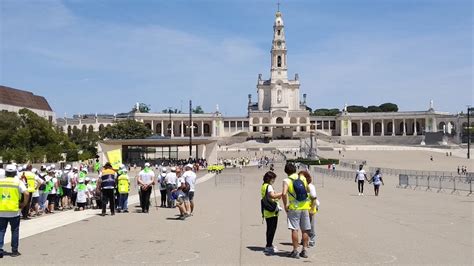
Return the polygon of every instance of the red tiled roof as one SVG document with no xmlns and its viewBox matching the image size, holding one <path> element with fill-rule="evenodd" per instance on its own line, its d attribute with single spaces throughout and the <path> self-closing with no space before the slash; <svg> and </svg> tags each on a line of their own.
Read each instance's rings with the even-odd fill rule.
<svg viewBox="0 0 474 266">
<path fill-rule="evenodd" d="M 35 95 L 30 92 L 16 89 L 0 85 L 0 104 L 10 105 L 28 108 L 37 109 L 41 110 L 52 111 L 52 109 L 47 101 L 44 97 Z"/>
</svg>

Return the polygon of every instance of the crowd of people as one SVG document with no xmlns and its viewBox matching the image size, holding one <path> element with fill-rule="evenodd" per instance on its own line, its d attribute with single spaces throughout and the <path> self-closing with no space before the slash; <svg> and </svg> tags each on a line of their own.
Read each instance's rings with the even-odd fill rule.
<svg viewBox="0 0 474 266">
<path fill-rule="evenodd" d="M 88 175 L 91 164 L 87 164 L 74 167 L 68 164 L 61 169 L 57 169 L 55 164 L 43 165 L 38 170 L 31 165 L 23 165 L 9 164 L 5 166 L 0 163 L 0 258 L 4 256 L 3 246 L 4 238 L 8 224 L 10 224 L 12 235 L 12 252 L 10 256 L 20 256 L 18 251 L 20 219 L 28 220 L 36 216 L 49 215 L 58 211 L 71 210 L 82 211 L 88 208 L 101 209 L 101 215 L 105 216 L 108 205 L 112 216 L 117 212 L 128 213 L 128 199 L 130 191 L 131 179 L 128 174 L 128 167 L 122 164 L 118 169 L 114 169 L 110 163 L 105 163 L 100 169 L 96 169 L 96 163 L 92 166 L 94 171 L 98 171 L 99 178 L 95 178 Z M 179 209 L 179 219 L 184 220 L 193 215 L 195 186 L 197 177 L 195 171 L 199 170 L 200 164 L 195 164 L 183 161 L 188 164 L 165 167 L 158 166 L 159 176 L 155 178 L 155 172 L 151 167 L 147 162 L 135 178 L 140 200 L 141 213 L 148 213 L 151 205 L 150 198 L 155 186 L 159 187 L 161 194 L 161 207 L 175 208 Z"/>
</svg>

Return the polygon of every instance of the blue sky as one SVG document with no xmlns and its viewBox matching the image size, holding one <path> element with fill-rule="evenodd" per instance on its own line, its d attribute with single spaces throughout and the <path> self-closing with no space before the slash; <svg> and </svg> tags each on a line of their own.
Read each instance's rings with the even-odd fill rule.
<svg viewBox="0 0 474 266">
<path fill-rule="evenodd" d="M 52 1 L 0 0 L 0 84 L 29 91 L 45 96 L 59 116 L 81 113 L 115 113 L 129 111 L 136 101 L 151 104 L 152 111 L 160 111 L 168 106 L 186 109 L 189 98 L 208 111 L 214 111 L 217 103 L 225 115 L 246 115 L 247 97 L 250 92 L 256 100 L 256 83 L 259 72 L 268 79 L 273 20 L 276 9 L 276 1 L 264 0 L 154 0 L 97 0 Z M 396 102 L 402 111 L 428 109 L 429 101 L 433 98 L 437 110 L 453 112 L 464 110 L 466 105 L 473 103 L 472 0 L 320 0 L 283 0 L 281 7 L 286 28 L 290 78 L 299 73 L 302 93 L 308 94 L 308 102 L 311 108 L 342 108 L 344 104 L 377 105 L 386 102 Z"/>
</svg>

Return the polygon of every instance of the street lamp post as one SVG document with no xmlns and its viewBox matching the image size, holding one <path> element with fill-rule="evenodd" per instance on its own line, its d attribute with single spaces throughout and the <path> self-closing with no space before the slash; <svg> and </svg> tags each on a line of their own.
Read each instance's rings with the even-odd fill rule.
<svg viewBox="0 0 474 266">
<path fill-rule="evenodd" d="M 192 120 L 192 100 L 190 100 L 189 103 L 189 126 L 190 130 L 189 139 L 189 157 L 191 160 L 192 156 L 192 137 L 194 128 Z"/>
<path fill-rule="evenodd" d="M 468 106 L 467 111 L 467 130 L 468 138 L 467 143 L 468 145 L 467 158 L 470 159 L 470 151 L 471 135 L 470 118 L 470 114 L 473 110 L 474 112 L 474 108 Z"/>
</svg>

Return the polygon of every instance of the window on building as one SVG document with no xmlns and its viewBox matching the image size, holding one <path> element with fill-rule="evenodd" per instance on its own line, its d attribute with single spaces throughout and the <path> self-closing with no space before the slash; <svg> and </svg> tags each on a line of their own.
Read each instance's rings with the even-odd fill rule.
<svg viewBox="0 0 474 266">
<path fill-rule="evenodd" d="M 281 58 L 281 56 L 278 56 L 277 59 L 277 66 L 280 67 L 281 67 L 282 63 Z"/>
<path fill-rule="evenodd" d="M 281 30 L 278 30 L 277 33 L 278 36 L 280 36 Z"/>
</svg>

